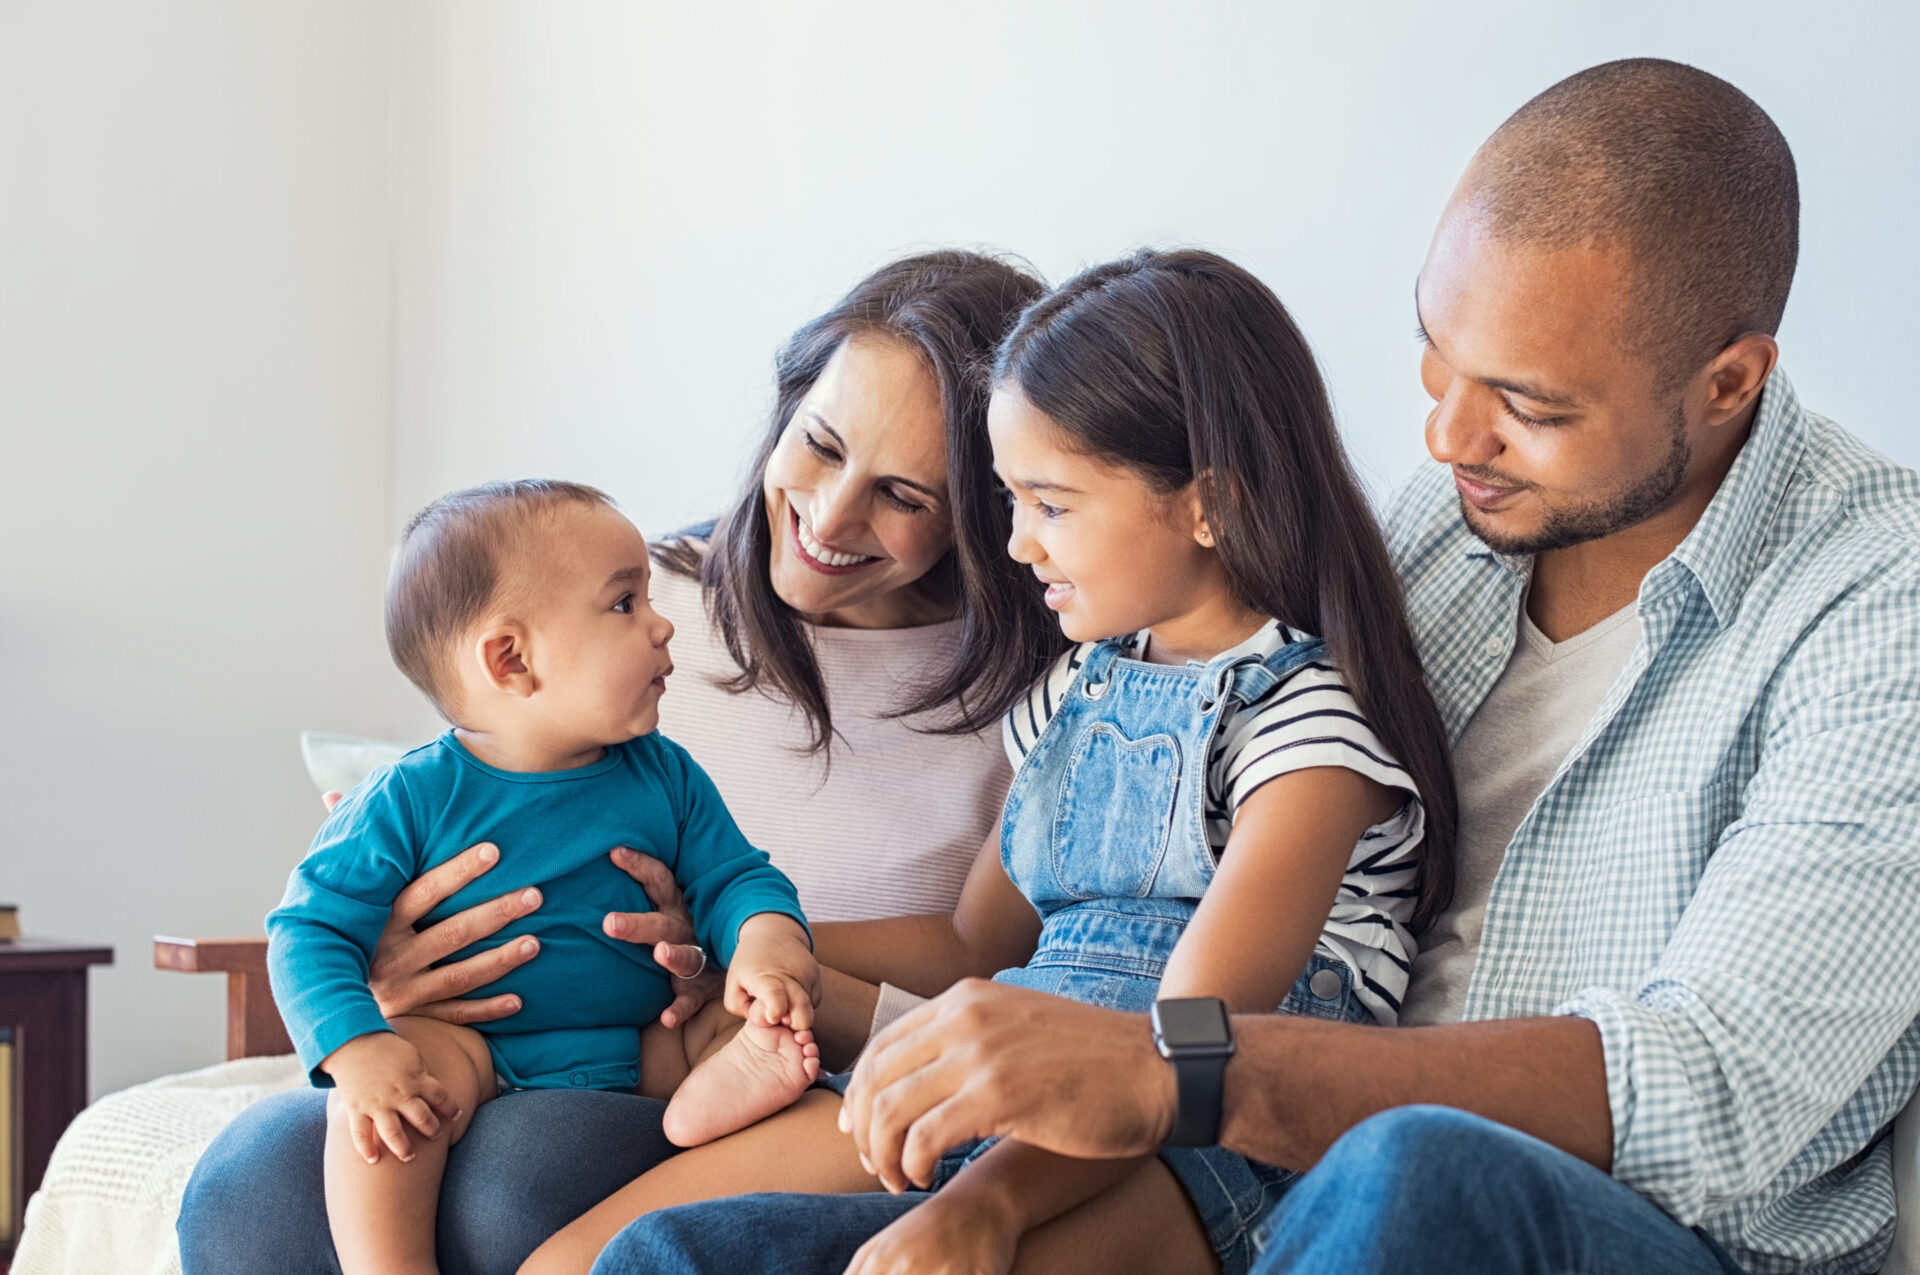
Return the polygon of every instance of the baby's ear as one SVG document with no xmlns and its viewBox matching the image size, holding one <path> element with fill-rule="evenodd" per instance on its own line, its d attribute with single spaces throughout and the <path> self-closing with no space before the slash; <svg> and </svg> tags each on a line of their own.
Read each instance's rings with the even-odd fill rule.
<svg viewBox="0 0 1920 1275">
<path fill-rule="evenodd" d="M 527 634 L 518 624 L 502 623 L 487 628 L 476 638 L 473 650 L 483 681 L 495 690 L 508 695 L 521 698 L 529 697 L 538 686 L 529 665 Z"/>
</svg>

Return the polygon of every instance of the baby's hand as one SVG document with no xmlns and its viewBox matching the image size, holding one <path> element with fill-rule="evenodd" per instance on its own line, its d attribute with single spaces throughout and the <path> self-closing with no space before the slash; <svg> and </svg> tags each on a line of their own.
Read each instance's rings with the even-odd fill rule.
<svg viewBox="0 0 1920 1275">
<path fill-rule="evenodd" d="M 804 929 L 790 917 L 776 913 L 762 913 L 749 918 L 740 928 L 735 954 L 729 967 L 725 1000 L 726 1009 L 740 1017 L 753 1019 L 767 1026 L 784 1025 L 796 1031 L 811 1029 L 813 1009 L 821 995 L 821 975 Z"/>
<path fill-rule="evenodd" d="M 921 1203 L 867 1241 L 855 1254 L 844 1275 L 1004 1275 L 1011 1270 L 1022 1231 L 1011 1218 L 973 1198 L 941 1193 Z"/>
<path fill-rule="evenodd" d="M 353 1146 L 369 1164 L 378 1163 L 384 1143 L 403 1163 L 414 1157 L 408 1124 L 429 1140 L 462 1114 L 443 1085 L 428 1071 L 419 1049 L 393 1032 L 377 1032 L 355 1038 L 329 1055 L 319 1066 L 335 1080 L 335 1102 L 345 1114 Z"/>
</svg>

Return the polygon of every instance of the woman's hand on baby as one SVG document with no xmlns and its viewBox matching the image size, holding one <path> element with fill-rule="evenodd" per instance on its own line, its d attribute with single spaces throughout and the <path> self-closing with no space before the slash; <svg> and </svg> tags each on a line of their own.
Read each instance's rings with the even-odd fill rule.
<svg viewBox="0 0 1920 1275">
<path fill-rule="evenodd" d="M 502 995 L 481 999 L 458 999 L 466 993 L 493 982 L 539 953 L 539 940 L 528 935 L 463 960 L 435 968 L 435 963 L 503 928 L 507 924 L 540 908 L 542 892 L 532 887 L 481 903 L 416 932 L 414 925 L 433 908 L 497 865 L 499 849 L 483 842 L 422 874 L 398 893 L 370 965 L 369 983 L 383 1016 L 420 1015 L 460 1025 L 496 1020 L 517 1012 L 522 1007 L 518 996 Z"/>
<path fill-rule="evenodd" d="M 419 1049 L 393 1032 L 376 1032 L 354 1038 L 325 1058 L 319 1066 L 336 1082 L 332 1102 L 344 1113 L 353 1147 L 369 1164 L 377 1163 L 385 1147 L 404 1163 L 414 1156 L 408 1125 L 428 1139 L 438 1136 L 445 1124 L 457 1120 L 461 1113 L 448 1091 L 428 1070 Z"/>
<path fill-rule="evenodd" d="M 913 1208 L 863 1244 L 848 1266 L 844 1275 L 1006 1275 L 1012 1269 L 1022 1229 L 1006 1210 L 951 1188 Z"/>
<path fill-rule="evenodd" d="M 540 907 L 540 891 L 532 888 L 478 904 L 419 932 L 413 927 L 427 913 L 498 863 L 498 849 L 481 842 L 412 881 L 396 898 L 376 947 L 368 983 L 385 1018 L 414 1014 L 461 1025 L 489 1021 L 512 1015 L 522 1007 L 518 997 L 506 994 L 477 1000 L 459 999 L 464 993 L 491 983 L 538 953 L 538 941 L 531 936 L 437 969 L 435 963 Z M 321 797 L 330 813 L 343 798 L 339 791 L 327 791 Z"/>
<path fill-rule="evenodd" d="M 748 918 L 740 927 L 733 960 L 727 976 L 725 1007 L 739 1018 L 750 1018 L 764 1025 L 784 1025 L 798 1032 L 813 1027 L 813 1011 L 822 994 L 821 975 L 805 929 L 790 917 L 776 913 L 761 913 Z"/>
<path fill-rule="evenodd" d="M 690 913 L 671 870 L 659 860 L 622 846 L 611 851 L 611 860 L 641 886 L 656 910 L 648 913 L 611 912 L 603 919 L 603 929 L 609 936 L 640 944 L 653 944 L 653 959 L 675 976 L 675 998 L 659 1019 L 668 1029 L 684 1024 L 708 1002 L 724 993 L 725 975 L 696 944 Z"/>
</svg>

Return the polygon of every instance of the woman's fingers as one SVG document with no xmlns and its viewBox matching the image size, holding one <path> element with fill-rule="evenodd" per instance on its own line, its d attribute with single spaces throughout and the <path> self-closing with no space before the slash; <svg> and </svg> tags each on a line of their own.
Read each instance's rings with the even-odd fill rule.
<svg viewBox="0 0 1920 1275">
<path fill-rule="evenodd" d="M 509 993 L 498 996 L 475 1000 L 454 999 L 431 1002 L 409 1009 L 409 1013 L 457 1025 L 468 1025 L 499 1020 L 518 1012 L 523 1007 L 520 998 Z"/>
<path fill-rule="evenodd" d="M 470 847 L 453 858 L 427 871 L 403 888 L 395 900 L 392 911 L 395 920 L 410 926 L 422 918 L 434 907 L 489 870 L 499 861 L 499 850 L 490 843 L 483 842 Z M 479 937 L 493 930 L 487 929 L 472 937 Z"/>
<path fill-rule="evenodd" d="M 426 1006 L 446 1003 L 493 982 L 538 954 L 540 941 L 528 935 L 439 969 L 427 968 L 422 959 L 430 949 L 424 943 L 433 930 L 412 945 L 396 944 L 378 949 L 368 983 L 383 1014 L 390 1018 L 403 1014 L 422 1013 L 451 1022 L 479 1022 L 501 1017 L 519 1007 L 506 1008 L 500 998 L 492 998 L 491 1012 L 430 1010 Z M 441 924 L 453 924 L 457 917 Z"/>
<path fill-rule="evenodd" d="M 623 846 L 614 848 L 610 856 L 614 863 L 640 885 L 655 908 L 664 911 L 684 911 L 684 904 L 679 886 L 671 870 L 660 860 Z"/>
<path fill-rule="evenodd" d="M 677 945 L 691 945 L 695 936 L 691 923 L 685 916 L 671 912 L 661 911 L 652 913 L 609 912 L 603 919 L 603 931 L 611 937 L 642 945 L 652 945 L 665 942 Z"/>
<path fill-rule="evenodd" d="M 655 943 L 652 955 L 655 961 L 679 979 L 692 979 L 705 971 L 708 962 L 703 950 L 695 944 L 662 942 Z"/>
<path fill-rule="evenodd" d="M 682 1026 L 695 1015 L 706 1002 L 706 997 L 682 991 L 662 1013 L 660 1019 L 661 1023 L 669 1029 Z"/>
<path fill-rule="evenodd" d="M 338 791 L 329 790 L 323 793 L 321 798 L 329 815 L 343 798 L 343 794 Z"/>
<path fill-rule="evenodd" d="M 415 956 L 423 966 L 442 960 L 470 945 L 491 936 L 512 922 L 537 911 L 543 902 L 542 892 L 536 887 L 527 887 L 519 891 L 499 896 L 464 910 L 421 931 L 414 940 Z"/>
<path fill-rule="evenodd" d="M 416 995 L 435 1000 L 451 999 L 494 982 L 538 954 L 541 942 L 531 934 L 523 936 L 456 962 L 427 970 L 415 976 L 412 981 Z M 423 944 L 410 954 L 417 957 L 428 950 Z"/>
</svg>

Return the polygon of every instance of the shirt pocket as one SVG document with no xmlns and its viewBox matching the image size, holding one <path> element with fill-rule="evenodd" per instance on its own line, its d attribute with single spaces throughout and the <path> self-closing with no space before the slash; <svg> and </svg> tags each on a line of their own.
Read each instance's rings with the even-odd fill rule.
<svg viewBox="0 0 1920 1275">
<path fill-rule="evenodd" d="M 1064 775 L 1052 829 L 1050 863 L 1058 885 L 1070 898 L 1147 898 L 1167 852 L 1181 771 L 1180 747 L 1173 735 L 1157 734 L 1130 741 L 1109 721 L 1093 723 L 1078 739 Z"/>
</svg>

